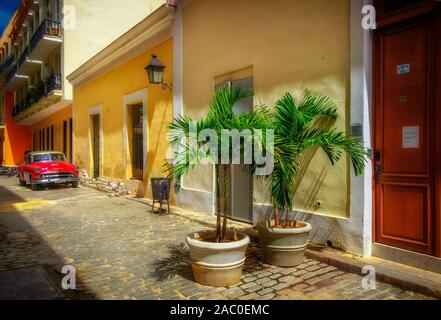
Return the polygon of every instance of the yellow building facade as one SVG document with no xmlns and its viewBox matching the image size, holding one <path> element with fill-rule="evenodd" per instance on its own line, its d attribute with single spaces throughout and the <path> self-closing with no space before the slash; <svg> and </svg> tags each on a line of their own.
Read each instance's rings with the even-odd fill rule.
<svg viewBox="0 0 441 320">
<path fill-rule="evenodd" d="M 150 84 L 145 68 L 154 53 L 166 67 L 164 73 L 164 82 L 173 83 L 173 41 L 170 31 L 173 17 L 174 7 L 164 5 L 87 62 L 68 77 L 74 88 L 74 104 L 73 111 L 75 142 L 74 151 L 76 163 L 91 176 L 102 177 L 125 182 L 130 188 L 134 188 L 139 196 L 150 196 L 148 185 L 151 177 L 164 176 L 163 165 L 168 146 L 167 139 L 168 124 L 172 121 L 173 111 L 173 96 L 172 91 L 159 85 Z"/>
</svg>

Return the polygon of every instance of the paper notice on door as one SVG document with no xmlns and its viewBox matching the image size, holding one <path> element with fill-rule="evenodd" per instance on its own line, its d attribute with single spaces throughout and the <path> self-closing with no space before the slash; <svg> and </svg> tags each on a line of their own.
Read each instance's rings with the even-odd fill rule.
<svg viewBox="0 0 441 320">
<path fill-rule="evenodd" d="M 419 126 L 414 126 L 410 127 L 403 127 L 402 131 L 402 137 L 403 135 L 402 142 L 402 147 L 405 149 L 416 149 L 420 147 L 419 138 Z"/>
</svg>

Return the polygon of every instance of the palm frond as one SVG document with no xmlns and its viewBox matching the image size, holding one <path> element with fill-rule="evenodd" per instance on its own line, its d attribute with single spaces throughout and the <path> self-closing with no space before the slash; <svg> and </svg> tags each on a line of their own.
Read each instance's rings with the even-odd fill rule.
<svg viewBox="0 0 441 320">
<path fill-rule="evenodd" d="M 337 116 L 337 109 L 335 104 L 329 97 L 314 95 L 307 89 L 298 103 L 291 93 L 287 93 L 276 102 L 273 126 L 276 131 L 274 171 L 269 178 L 270 182 L 270 199 L 274 207 L 280 209 L 292 209 L 292 200 L 301 163 L 301 158 L 307 150 L 313 147 L 319 147 L 326 153 L 333 166 L 344 154 L 350 156 L 356 175 L 360 174 L 364 170 L 366 159 L 366 151 L 358 138 L 347 136 L 342 132 L 330 128 L 333 124 Z"/>
<path fill-rule="evenodd" d="M 363 172 L 366 162 L 367 151 L 363 146 L 360 139 L 352 136 L 347 136 L 342 132 L 332 129 L 334 130 L 319 132 L 313 132 L 302 141 L 301 148 L 305 150 L 313 146 L 320 147 L 327 155 L 332 165 L 334 165 L 341 157 L 343 153 L 346 153 L 351 159 L 356 176 Z"/>
</svg>

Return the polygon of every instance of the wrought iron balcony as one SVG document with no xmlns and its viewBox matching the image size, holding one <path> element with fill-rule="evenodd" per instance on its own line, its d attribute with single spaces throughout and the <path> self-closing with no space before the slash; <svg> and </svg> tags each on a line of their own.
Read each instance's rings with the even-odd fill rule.
<svg viewBox="0 0 441 320">
<path fill-rule="evenodd" d="M 25 76 L 29 76 L 35 73 L 35 72 L 41 65 L 41 61 L 33 61 L 28 58 L 30 51 L 29 46 L 27 46 L 23 51 L 19 58 L 18 62 L 17 73 L 20 75 Z"/>
<path fill-rule="evenodd" d="M 52 91 L 57 90 L 61 90 L 61 74 L 56 74 L 53 74 L 48 80 L 45 87 L 45 95 L 47 95 L 51 93 Z"/>
<path fill-rule="evenodd" d="M 26 84 L 29 78 L 28 76 L 24 75 L 17 74 L 18 70 L 18 64 L 17 62 L 8 74 L 5 82 L 7 89 L 11 90 L 15 90 L 20 87 Z"/>
<path fill-rule="evenodd" d="M 9 83 L 15 75 L 17 70 L 17 64 L 14 65 L 14 66 L 8 74 L 6 78 L 6 83 Z"/>
<path fill-rule="evenodd" d="M 21 65 L 23 65 L 24 61 L 25 63 L 27 57 L 29 53 L 29 47 L 27 46 L 23 51 L 19 58 L 18 63 L 18 67 L 19 69 Z"/>
<path fill-rule="evenodd" d="M 27 93 L 26 98 L 19 102 L 13 109 L 13 117 L 16 119 L 26 117 L 25 113 L 29 110 L 33 108 L 32 112 L 37 112 L 54 103 L 62 97 L 58 96 L 54 99 L 51 98 L 54 94 L 55 91 L 60 91 L 62 88 L 61 74 L 54 74 L 45 82 L 39 82 L 37 85 L 30 88 Z"/>
<path fill-rule="evenodd" d="M 0 65 L 0 75 L 6 72 L 14 65 L 15 61 L 15 56 L 12 54 L 11 53 Z"/>
<path fill-rule="evenodd" d="M 61 41 L 61 23 L 56 21 L 45 19 L 40 25 L 31 39 L 29 45 L 29 51 L 30 53 L 28 57 L 31 60 L 35 60 L 44 61 L 50 53 L 54 50 L 56 46 L 60 45 Z"/>
</svg>

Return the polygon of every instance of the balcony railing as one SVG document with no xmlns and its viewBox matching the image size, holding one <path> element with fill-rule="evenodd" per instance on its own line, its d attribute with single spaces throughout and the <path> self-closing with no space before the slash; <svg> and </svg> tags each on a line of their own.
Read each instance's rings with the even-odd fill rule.
<svg viewBox="0 0 441 320">
<path fill-rule="evenodd" d="M 40 25 L 35 33 L 31 38 L 29 47 L 31 52 L 35 47 L 36 47 L 39 42 L 44 36 L 61 37 L 61 23 L 56 21 L 48 20 L 50 19 L 45 19 Z"/>
<path fill-rule="evenodd" d="M 19 69 L 21 65 L 26 61 L 26 57 L 27 57 L 30 51 L 28 45 L 23 51 L 19 58 L 18 63 L 18 67 Z"/>
<path fill-rule="evenodd" d="M 15 65 L 8 74 L 6 78 L 6 83 L 9 83 L 15 75 L 17 71 L 17 64 L 15 64 Z"/>
<path fill-rule="evenodd" d="M 45 95 L 47 95 L 51 92 L 55 90 L 61 90 L 61 74 L 57 74 L 57 73 L 51 76 L 46 83 L 45 88 Z"/>
<path fill-rule="evenodd" d="M 0 64 L 0 74 L 2 73 L 8 68 L 15 62 L 15 58 L 13 54 L 12 54 L 4 60 L 2 64 Z"/>
<path fill-rule="evenodd" d="M 28 91 L 25 99 L 16 104 L 16 105 L 13 109 L 13 117 L 17 116 L 20 113 L 29 109 L 32 105 L 36 103 L 41 99 L 50 95 L 53 91 L 57 90 L 61 90 L 61 74 L 54 74 L 45 82 L 40 81 L 36 86 L 31 87 Z"/>
</svg>

